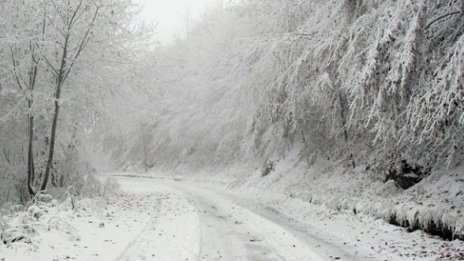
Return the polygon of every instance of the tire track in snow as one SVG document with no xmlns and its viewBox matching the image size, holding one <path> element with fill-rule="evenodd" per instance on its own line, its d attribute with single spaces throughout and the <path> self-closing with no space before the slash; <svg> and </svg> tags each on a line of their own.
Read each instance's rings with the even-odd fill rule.
<svg viewBox="0 0 464 261">
<path fill-rule="evenodd" d="M 146 223 L 145 227 L 137 234 L 135 239 L 129 243 L 119 256 L 118 261 L 147 260 L 179 261 L 190 260 L 197 260 L 199 249 L 198 216 L 196 210 L 183 195 L 173 190 L 162 187 L 163 193 L 155 195 L 154 204 L 155 211 L 153 211 L 151 217 Z M 160 188 L 155 189 L 160 190 Z"/>
<path fill-rule="evenodd" d="M 313 250 L 290 232 L 279 225 L 257 214 L 234 203 L 224 199 L 213 193 L 181 186 L 173 186 L 178 190 L 184 192 L 198 210 L 201 226 L 201 232 L 203 235 L 201 245 L 200 260 L 265 260 L 269 261 L 292 260 L 304 261 L 309 260 L 323 260 L 323 258 L 313 252 Z"/>
<path fill-rule="evenodd" d="M 121 185 L 129 190 L 140 190 L 146 193 L 152 191 L 166 191 L 172 198 L 162 204 L 164 209 L 160 215 L 159 226 L 170 229 L 174 226 L 180 226 L 184 229 L 178 230 L 177 236 L 183 235 L 190 246 L 183 246 L 181 241 L 170 242 L 173 244 L 180 244 L 176 247 L 171 245 L 170 249 L 159 252 L 153 260 L 167 260 L 171 261 L 194 260 L 244 260 L 275 261 L 286 260 L 291 261 L 338 260 L 377 260 L 373 254 L 364 255 L 354 254 L 338 244 L 336 238 L 326 237 L 320 234 L 320 230 L 304 224 L 295 224 L 277 210 L 263 206 L 256 202 L 252 204 L 246 200 L 245 201 L 219 191 L 214 191 L 189 182 L 175 182 L 167 180 L 160 180 L 120 177 Z M 173 253 L 178 250 L 187 247 L 193 249 L 189 258 L 172 257 Z M 155 245 L 161 242 L 161 238 L 155 238 Z M 180 211 L 181 207 L 188 211 Z M 178 216 L 179 220 L 171 218 Z"/>
<path fill-rule="evenodd" d="M 126 246 L 122 251 L 116 260 L 121 261 L 134 260 L 136 254 L 134 252 L 140 249 L 140 246 L 144 244 L 143 240 L 151 240 L 149 239 L 154 232 L 156 223 L 158 218 L 161 211 L 161 206 L 164 195 L 155 195 L 155 203 L 151 206 L 153 207 L 153 211 L 145 225 L 136 235 L 134 239 L 129 243 Z M 144 258 L 142 255 L 140 258 Z"/>
</svg>

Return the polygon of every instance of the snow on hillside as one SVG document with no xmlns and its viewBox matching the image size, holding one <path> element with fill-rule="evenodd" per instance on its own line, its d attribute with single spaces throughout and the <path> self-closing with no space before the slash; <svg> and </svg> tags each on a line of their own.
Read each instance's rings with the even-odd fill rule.
<svg viewBox="0 0 464 261">
<path fill-rule="evenodd" d="M 250 180 L 244 185 L 248 186 L 272 189 L 290 196 L 299 198 L 312 203 L 326 205 L 332 209 L 349 211 L 355 214 L 362 213 L 382 218 L 389 222 L 405 226 L 413 230 L 421 228 L 433 233 L 441 234 L 438 227 L 436 232 L 427 227 L 433 223 L 439 226 L 449 227 L 449 234 L 444 235 L 448 239 L 463 238 L 464 232 L 464 181 L 461 177 L 462 170 L 444 174 L 436 172 L 413 187 L 405 191 L 397 186 L 392 180 L 385 183 L 375 175 L 361 168 L 351 169 L 339 165 L 332 166 L 327 162 L 318 162 L 308 169 L 303 166 L 294 168 L 292 160 L 277 162 L 275 172 L 263 178 L 259 172 L 254 174 Z"/>
</svg>

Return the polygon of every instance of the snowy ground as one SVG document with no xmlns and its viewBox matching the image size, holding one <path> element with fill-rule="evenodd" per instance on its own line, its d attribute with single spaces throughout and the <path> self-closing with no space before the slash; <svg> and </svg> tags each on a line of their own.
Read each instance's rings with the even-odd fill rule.
<svg viewBox="0 0 464 261">
<path fill-rule="evenodd" d="M 281 194 L 267 193 L 261 190 L 227 190 L 220 186 L 213 186 L 207 183 L 159 177 L 152 178 L 118 177 L 124 193 L 99 200 L 81 200 L 76 202 L 74 210 L 69 202 L 49 204 L 44 207 L 48 212 L 43 214 L 37 219 L 29 212 L 4 217 L 3 222 L 7 224 L 28 224 L 34 231 L 28 239 L 6 245 L 0 244 L 0 260 L 78 260 L 164 260 L 168 261 L 197 260 L 390 260 L 464 260 L 464 243 L 460 241 L 446 242 L 420 232 L 408 233 L 403 229 L 369 217 L 345 212 L 338 212 Z"/>
</svg>

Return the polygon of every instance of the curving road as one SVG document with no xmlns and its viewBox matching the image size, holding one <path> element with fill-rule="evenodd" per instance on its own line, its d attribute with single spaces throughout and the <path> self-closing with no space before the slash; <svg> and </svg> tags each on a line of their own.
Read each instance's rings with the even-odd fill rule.
<svg viewBox="0 0 464 261">
<path fill-rule="evenodd" d="M 371 255 L 361 255 L 362 251 L 356 251 L 356 255 L 343 250 L 342 244 L 326 238 L 316 228 L 303 224 L 299 224 L 284 216 L 275 209 L 261 205 L 251 199 L 246 200 L 197 184 L 185 181 L 172 181 L 161 179 L 154 179 L 123 177 L 118 177 L 123 190 L 134 193 L 156 193 L 162 200 L 161 209 L 153 220 L 149 221 L 151 225 L 160 229 L 141 232 L 138 242 L 132 242 L 121 254 L 119 260 L 137 260 L 137 258 L 148 260 L 229 260 L 233 261 L 244 260 L 274 261 L 285 260 L 305 261 L 310 260 L 377 260 Z M 153 255 L 133 257 L 137 254 L 144 251 L 148 248 L 152 248 Z"/>
</svg>

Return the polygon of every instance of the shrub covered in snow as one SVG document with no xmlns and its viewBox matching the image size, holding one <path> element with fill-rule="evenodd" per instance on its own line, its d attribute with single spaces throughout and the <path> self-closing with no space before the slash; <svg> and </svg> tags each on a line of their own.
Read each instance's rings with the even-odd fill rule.
<svg viewBox="0 0 464 261">
<path fill-rule="evenodd" d="M 74 200 L 70 195 L 64 202 L 59 202 L 48 194 L 38 194 L 25 206 L 19 206 L 4 208 L 2 212 L 2 218 L 0 224 L 1 233 L 0 238 L 3 244 L 9 246 L 13 244 L 27 244 L 32 250 L 38 241 L 42 240 L 40 234 L 46 231 L 50 231 L 54 230 L 59 232 L 74 240 L 79 240 L 79 236 L 76 231 L 67 221 L 77 209 L 75 209 Z"/>
</svg>

